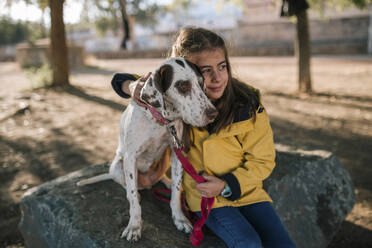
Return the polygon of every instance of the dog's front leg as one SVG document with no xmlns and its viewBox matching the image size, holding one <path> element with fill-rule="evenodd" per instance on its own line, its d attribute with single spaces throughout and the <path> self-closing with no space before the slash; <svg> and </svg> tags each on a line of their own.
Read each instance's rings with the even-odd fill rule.
<svg viewBox="0 0 372 248">
<path fill-rule="evenodd" d="M 125 238 L 129 241 L 137 241 L 141 236 L 142 223 L 141 212 L 141 208 L 139 202 L 140 197 L 138 191 L 137 182 L 137 178 L 138 172 L 135 163 L 135 159 L 124 159 L 124 163 L 125 165 L 124 169 L 125 173 L 126 189 L 127 198 L 129 202 L 130 206 L 130 210 L 129 211 L 130 215 L 130 219 L 128 225 L 123 232 L 121 236 L 123 238 L 127 237 Z"/>
<path fill-rule="evenodd" d="M 191 232 L 192 228 L 192 226 L 190 222 L 185 216 L 182 210 L 181 201 L 181 185 L 182 181 L 183 171 L 182 165 L 173 150 L 172 152 L 172 156 L 171 160 L 172 166 L 172 173 L 171 192 L 172 192 L 171 196 L 171 200 L 170 204 L 172 212 L 172 216 L 174 223 L 176 226 L 178 230 L 183 231 L 187 233 Z"/>
</svg>

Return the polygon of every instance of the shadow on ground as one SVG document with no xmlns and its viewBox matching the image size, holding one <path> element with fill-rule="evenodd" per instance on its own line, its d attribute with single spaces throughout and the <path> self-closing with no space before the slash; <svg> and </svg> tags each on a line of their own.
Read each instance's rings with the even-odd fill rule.
<svg viewBox="0 0 372 248">
<path fill-rule="evenodd" d="M 76 68 L 71 71 L 71 75 L 83 74 L 87 74 L 91 75 L 93 74 L 108 75 L 112 75 L 118 72 L 114 70 L 105 69 L 99 66 L 87 65 L 88 66 L 84 66 L 77 68 Z"/>
<path fill-rule="evenodd" d="M 367 96 L 362 96 L 342 95 L 338 94 L 320 93 L 315 92 L 309 97 L 305 95 L 303 96 L 296 94 L 285 93 L 276 91 L 267 91 L 264 95 L 271 96 L 282 97 L 287 99 L 300 100 L 305 102 L 318 103 L 322 104 L 325 103 L 331 103 L 331 104 L 343 107 L 348 107 L 356 109 L 360 109 L 368 111 L 372 111 L 372 98 Z M 365 106 L 368 104 L 370 106 Z"/>
<path fill-rule="evenodd" d="M 86 91 L 81 88 L 77 86 L 69 85 L 71 86 L 63 87 L 64 92 L 65 92 L 83 99 L 84 100 L 94 102 L 111 108 L 115 110 L 121 111 L 121 112 L 125 110 L 125 106 L 124 105 L 111 100 L 105 99 L 101 97 L 86 93 Z M 57 89 L 58 92 L 62 89 Z"/>
<path fill-rule="evenodd" d="M 88 158 L 90 157 L 88 152 L 73 142 L 68 142 L 58 139 L 63 133 L 56 132 L 56 139 L 43 142 L 28 137 L 24 137 L 16 139 L 10 139 L 0 136 L 0 149 L 2 154 L 9 154 L 13 158 L 0 158 L 1 171 L 0 176 L 1 185 L 7 185 L 8 191 L 0 190 L 0 247 L 6 247 L 9 245 L 23 244 L 23 239 L 18 229 L 18 225 L 21 215 L 18 202 L 15 198 L 23 192 L 25 186 L 30 187 L 51 180 L 72 170 L 76 170 L 91 163 Z"/>
<path fill-rule="evenodd" d="M 341 226 L 341 228 L 337 234 L 335 236 L 329 245 L 328 248 L 338 248 L 342 247 L 359 248 L 370 248 L 372 243 L 372 231 L 347 221 L 344 221 Z"/>
</svg>

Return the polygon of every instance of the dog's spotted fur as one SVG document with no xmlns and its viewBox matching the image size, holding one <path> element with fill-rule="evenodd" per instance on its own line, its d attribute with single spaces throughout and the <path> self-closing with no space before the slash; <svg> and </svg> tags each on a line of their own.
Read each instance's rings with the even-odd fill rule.
<svg viewBox="0 0 372 248">
<path fill-rule="evenodd" d="M 128 106 L 121 117 L 119 143 L 115 157 L 110 167 L 109 173 L 81 181 L 77 185 L 83 185 L 107 179 L 112 179 L 126 188 L 127 197 L 130 204 L 130 222 L 121 235 L 129 241 L 136 241 L 141 237 L 142 222 L 137 183 L 138 171 L 146 172 L 154 162 L 159 160 L 167 147 L 172 145 L 172 139 L 165 126 L 158 124 L 153 118 L 150 112 L 144 108 L 139 107 L 133 100 Z M 216 117 L 217 111 L 204 93 L 203 77 L 196 66 L 182 58 L 172 58 L 163 63 L 146 82 L 141 92 L 142 100 L 151 105 L 165 118 L 175 122 L 178 139 L 181 140 L 183 129 L 183 121 L 191 125 L 200 127 L 205 126 Z M 180 200 L 182 175 L 183 171 L 182 166 L 173 151 L 171 157 L 172 170 L 171 195 L 171 208 L 173 221 L 178 229 L 189 233 L 193 227 L 182 212 Z"/>
</svg>

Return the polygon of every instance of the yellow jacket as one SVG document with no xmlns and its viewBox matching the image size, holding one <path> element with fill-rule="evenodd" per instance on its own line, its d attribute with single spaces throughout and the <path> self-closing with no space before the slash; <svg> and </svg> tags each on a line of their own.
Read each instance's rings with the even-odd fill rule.
<svg viewBox="0 0 372 248">
<path fill-rule="evenodd" d="M 203 171 L 210 175 L 213 175 L 224 179 L 232 189 L 233 195 L 227 199 L 221 196 L 217 196 L 214 203 L 213 208 L 228 206 L 241 206 L 264 201 L 272 201 L 270 197 L 262 187 L 262 181 L 270 175 L 275 165 L 275 152 L 272 132 L 268 116 L 266 112 L 263 108 L 259 108 L 256 117 L 256 121 L 248 115 L 243 119 L 236 122 L 217 133 L 209 134 L 207 129 L 192 128 L 195 146 L 191 146 L 188 155 L 189 160 L 198 173 Z M 186 196 L 186 200 L 191 211 L 200 211 L 201 197 L 200 193 L 195 188 L 195 181 L 186 173 L 184 173 L 183 180 L 183 185 Z"/>
</svg>

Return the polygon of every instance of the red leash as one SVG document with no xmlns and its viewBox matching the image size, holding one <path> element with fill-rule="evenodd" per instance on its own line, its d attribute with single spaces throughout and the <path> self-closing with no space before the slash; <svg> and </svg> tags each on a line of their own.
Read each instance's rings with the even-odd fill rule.
<svg viewBox="0 0 372 248">
<path fill-rule="evenodd" d="M 193 226 L 193 230 L 190 236 L 190 242 L 195 246 L 200 245 L 204 237 L 203 233 L 202 228 L 205 222 L 206 221 L 211 210 L 214 202 L 214 197 L 210 198 L 202 197 L 201 202 L 201 217 L 195 222 Z M 204 177 L 198 175 L 194 168 L 184 154 L 183 147 L 178 148 L 180 143 L 176 135 L 176 131 L 168 129 L 174 139 L 175 145 L 173 149 L 182 165 L 183 169 L 198 183 L 202 183 L 206 181 Z M 155 119 L 163 124 L 168 125 L 170 122 L 162 117 L 161 114 L 156 111 L 154 107 L 150 106 L 150 111 Z M 158 198 L 167 201 L 169 200 L 164 198 L 156 193 L 154 193 Z"/>
<path fill-rule="evenodd" d="M 201 204 L 201 213 L 202 215 L 200 219 L 195 223 L 194 222 L 193 230 L 190 236 L 190 242 L 195 246 L 196 246 L 200 245 L 204 237 L 203 233 L 202 228 L 205 222 L 206 221 L 211 210 L 214 202 L 214 197 L 210 198 L 202 197 Z M 173 149 L 181 163 L 182 163 L 183 169 L 198 183 L 202 183 L 206 181 L 205 178 L 197 174 L 191 163 L 188 160 L 183 154 L 181 149 L 174 147 Z"/>
<path fill-rule="evenodd" d="M 169 204 L 170 202 L 171 189 L 154 189 L 152 193 L 154 194 L 154 196 L 160 200 Z M 187 209 L 185 202 L 185 198 L 184 195 L 181 195 L 181 206 L 186 216 L 191 222 L 191 223 L 195 223 L 197 220 L 197 216 Z"/>
</svg>

